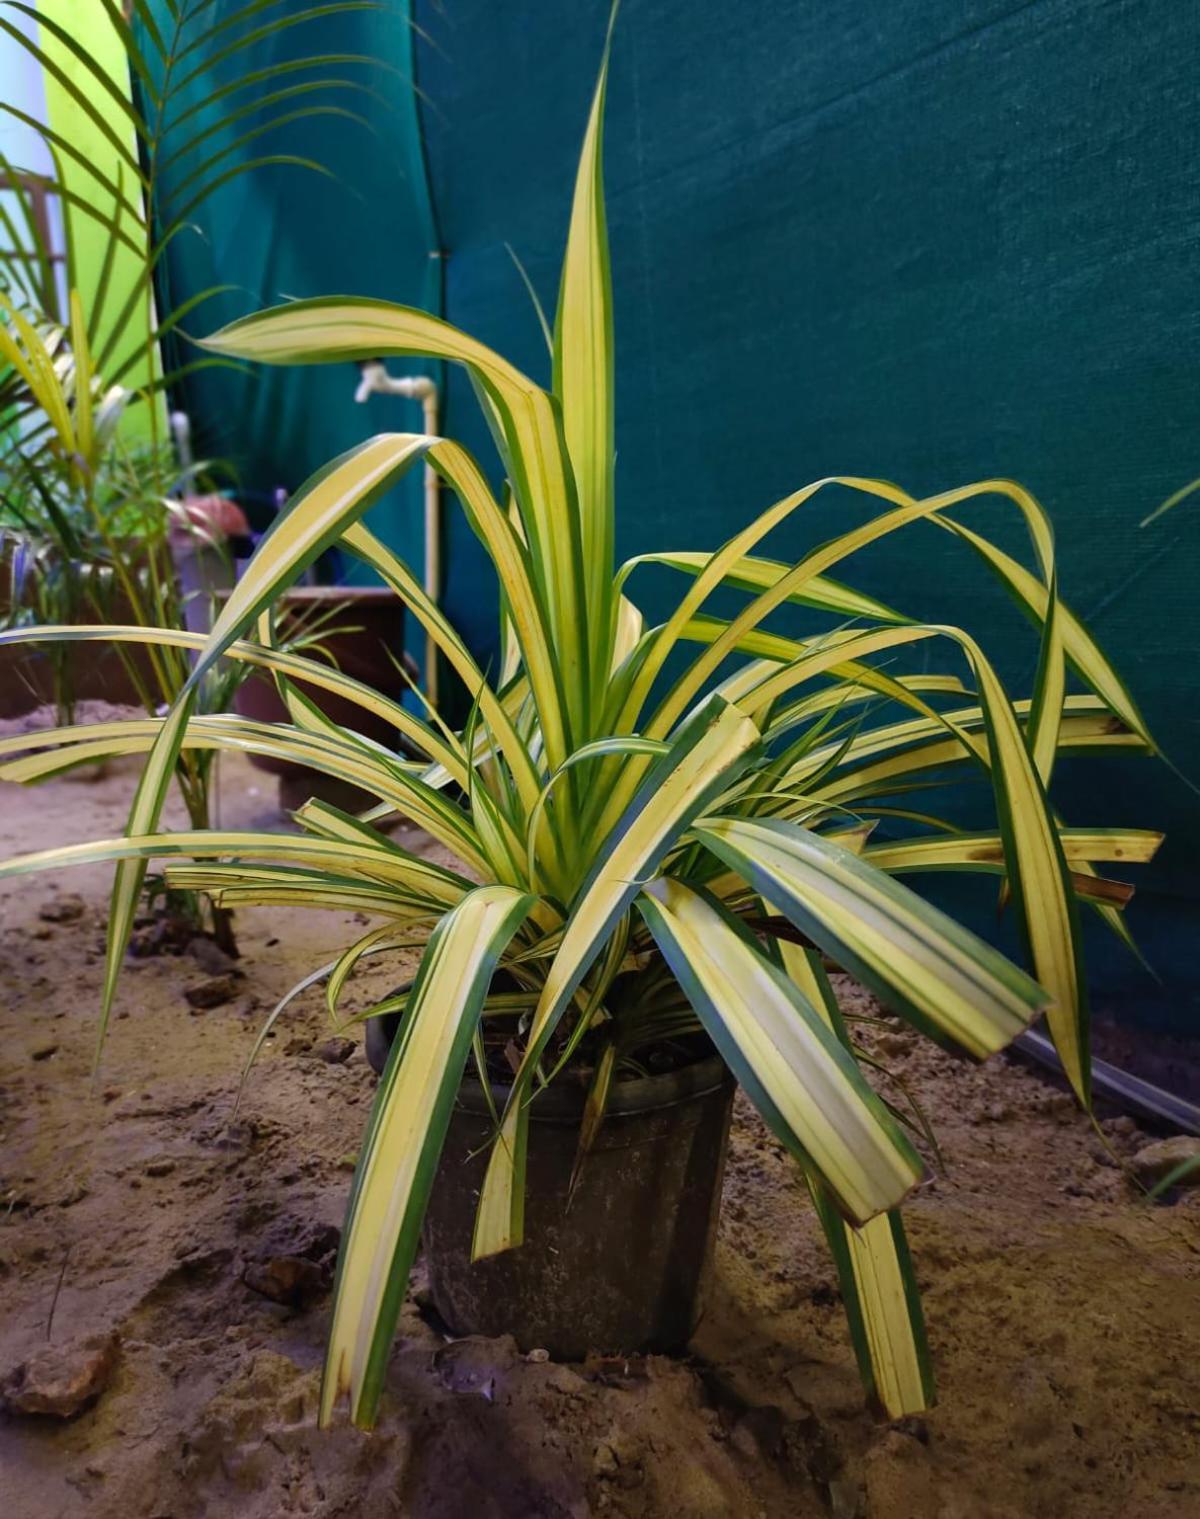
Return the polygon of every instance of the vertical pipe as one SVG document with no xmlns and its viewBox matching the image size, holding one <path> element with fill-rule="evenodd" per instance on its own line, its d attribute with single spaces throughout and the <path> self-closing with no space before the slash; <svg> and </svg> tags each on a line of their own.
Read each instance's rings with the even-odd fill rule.
<svg viewBox="0 0 1200 1519">
<path fill-rule="evenodd" d="M 426 594 L 435 605 L 439 602 L 441 577 L 441 507 L 438 474 L 427 461 L 424 467 L 424 587 Z M 426 635 L 425 681 L 427 697 L 432 706 L 437 707 L 439 694 L 438 651 L 434 640 Z M 424 429 L 427 436 L 436 436 L 438 427 L 438 394 L 436 386 L 431 384 L 423 399 Z"/>
<path fill-rule="evenodd" d="M 360 380 L 355 392 L 356 402 L 363 403 L 373 394 L 391 394 L 421 400 L 423 408 L 423 426 L 426 437 L 438 436 L 439 391 L 437 383 L 427 376 L 392 377 L 380 359 L 359 361 Z M 440 480 L 436 471 L 426 462 L 424 469 L 424 566 L 423 587 L 431 602 L 438 604 L 441 588 L 441 515 Z M 437 644 L 426 636 L 425 673 L 426 695 L 431 704 L 436 706 L 439 692 Z"/>
</svg>

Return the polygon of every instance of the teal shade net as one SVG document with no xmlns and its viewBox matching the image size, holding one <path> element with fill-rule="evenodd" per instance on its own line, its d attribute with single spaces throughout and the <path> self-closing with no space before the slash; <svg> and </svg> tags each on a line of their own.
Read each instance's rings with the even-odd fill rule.
<svg viewBox="0 0 1200 1519">
<path fill-rule="evenodd" d="M 1197 277 L 1200 9 L 1166 0 L 1007 0 L 861 6 L 752 0 L 734 9 L 706 0 L 625 0 L 616 32 L 606 148 L 617 340 L 618 552 L 712 548 L 789 489 L 833 472 L 885 476 L 920 494 L 1000 474 L 1026 483 L 1054 515 L 1063 592 L 1120 667 L 1168 755 L 1200 781 L 1200 711 L 1194 699 L 1200 504 L 1187 505 L 1143 531 L 1139 520 L 1200 469 L 1200 281 Z M 214 205 L 208 244 L 185 253 L 202 279 L 239 279 L 221 319 L 286 295 L 360 291 L 437 307 L 428 249 L 444 246 L 444 314 L 544 380 L 550 369 L 538 324 L 506 245 L 511 244 L 552 310 L 575 163 L 607 19 L 605 3 L 560 7 L 415 0 L 417 102 L 378 121 L 377 139 L 322 125 L 318 152 L 346 189 L 278 171 L 228 209 Z M 1061 763 L 1054 792 L 1067 821 L 1163 828 L 1170 837 L 1154 867 L 1140 872 L 1129 921 L 1164 982 L 1160 987 L 1104 935 L 1093 935 L 1091 962 L 1098 1009 L 1194 1031 L 1200 996 L 1196 956 L 1200 801 L 1164 764 L 1130 759 Z M 340 372 L 269 371 L 252 382 L 213 374 L 196 392 L 195 415 L 290 483 L 370 430 L 402 425 L 386 400 L 366 426 Z M 1029 690 L 1037 657 L 1028 626 L 969 552 L 930 527 L 894 538 L 848 565 L 848 577 L 883 599 L 968 628 L 987 646 L 1014 691 Z M 497 658 L 493 577 L 461 514 L 447 504 L 445 607 L 483 661 Z M 844 492 L 829 492 L 764 546 L 776 558 L 792 557 L 864 516 L 869 507 Z M 443 428 L 490 462 L 495 457 L 466 377 L 449 372 Z M 996 923 L 994 885 L 957 877 L 934 888 L 1010 948 L 1008 922 Z M 391 16 L 356 21 L 360 45 L 407 67 L 412 36 Z M 965 517 L 1030 562 L 1016 515 L 995 498 Z M 375 523 L 419 564 L 418 482 L 408 509 L 384 505 Z M 648 570 L 631 587 L 650 619 L 662 616 L 682 582 Z M 432 242 L 410 198 L 422 145 L 439 236 Z M 928 643 L 913 657 L 966 674 L 950 650 Z"/>
<path fill-rule="evenodd" d="M 1200 10 L 1162 0 L 1099 6 L 1067 0 L 854 6 L 751 0 L 739 7 L 626 0 L 616 30 L 606 146 L 617 346 L 617 550 L 711 549 L 788 490 L 831 473 L 879 474 L 921 494 L 999 474 L 1024 481 L 1054 515 L 1063 592 L 1122 670 L 1166 751 L 1200 782 L 1200 713 L 1194 700 L 1200 504 L 1141 531 L 1140 518 L 1200 468 L 1200 280 L 1197 276 Z M 504 244 L 511 243 L 552 310 L 574 167 L 606 21 L 606 6 L 497 6 L 465 0 L 448 10 L 417 5 L 431 44 L 418 48 L 427 153 L 447 262 L 446 315 L 544 378 L 549 371 L 537 326 Z M 1194 1032 L 1200 1007 L 1197 884 L 1200 802 L 1163 764 L 1133 759 L 1062 763 L 1054 794 L 1069 821 L 1163 828 L 1169 837 L 1154 867 L 1141 871 L 1128 921 L 1165 984 L 1159 986 L 1102 932 L 1089 936 L 1096 1009 Z M 930 527 L 899 536 L 847 565 L 848 578 L 886 600 L 976 632 L 1016 692 L 1031 688 L 1037 655 L 1027 624 L 969 552 Z M 841 491 L 819 498 L 764 548 L 785 559 L 862 519 L 868 507 Z M 995 883 L 959 876 L 921 883 L 1011 950 L 1010 924 L 996 921 Z M 993 497 L 965 518 L 1031 562 L 1015 513 Z M 448 427 L 474 448 L 487 446 L 467 385 L 450 377 Z M 681 585 L 664 572 L 639 572 L 630 589 L 652 619 L 663 616 Z M 479 552 L 455 523 L 449 576 L 464 592 L 484 575 Z M 914 658 L 965 674 L 950 650 L 927 643 Z M 962 805 L 962 821 L 987 817 L 983 790 Z"/>
</svg>

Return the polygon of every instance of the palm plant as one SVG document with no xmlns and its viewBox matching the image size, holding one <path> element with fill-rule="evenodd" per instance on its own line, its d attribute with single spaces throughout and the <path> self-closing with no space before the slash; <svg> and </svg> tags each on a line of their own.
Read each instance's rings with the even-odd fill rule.
<svg viewBox="0 0 1200 1519">
<path fill-rule="evenodd" d="M 0 447 L 0 521 L 13 556 L 12 599 L 5 619 L 13 637 L 46 646 L 51 656 L 54 694 L 60 723 L 73 726 L 75 701 L 71 645 L 56 635 L 65 626 L 106 626 L 122 621 L 138 629 L 183 623 L 185 610 L 169 543 L 170 524 L 184 510 L 176 493 L 196 476 L 193 469 L 180 478 L 170 446 L 122 438 L 119 423 L 132 396 L 120 386 L 107 384 L 95 368 L 77 291 L 70 292 L 70 328 L 36 325 L 0 291 L 0 364 L 41 425 L 13 433 Z M 129 647 L 117 645 L 129 686 L 149 716 L 171 706 L 187 683 L 190 667 L 187 650 L 150 645 L 140 660 Z M 214 755 L 197 752 L 180 754 L 174 772 L 190 823 L 201 830 L 209 826 Z M 228 706 L 243 672 L 236 664 L 207 676 L 199 700 L 203 711 L 222 711 Z M 214 936 L 225 949 L 235 951 L 230 914 L 214 903 L 210 914 Z M 203 917 L 195 894 L 187 896 L 188 916 L 199 925 Z"/>
<path fill-rule="evenodd" d="M 48 542 L 60 549 L 71 534 L 60 513 L 45 514 L 46 489 L 35 473 L 62 441 L 58 414 L 45 410 L 46 390 L 30 384 L 26 366 L 10 362 L 14 336 L 33 354 L 29 336 L 13 326 L 14 310 L 24 316 L 44 351 L 37 368 L 85 363 L 90 377 L 103 374 L 117 403 L 114 418 L 135 418 L 124 434 L 147 437 L 146 458 L 156 462 L 149 495 L 164 498 L 173 474 L 161 398 L 199 368 L 230 362 L 210 356 L 188 361 L 179 354 L 183 325 L 192 313 L 229 287 L 212 287 L 173 302 L 169 286 L 170 253 L 178 238 L 196 231 L 195 218 L 210 197 L 243 175 L 281 166 L 330 175 L 324 164 L 292 151 L 259 152 L 261 146 L 287 147 L 286 132 L 305 120 L 339 118 L 369 126 L 346 102 L 371 91 L 361 74 L 386 65 L 361 54 L 297 51 L 293 57 L 266 59 L 269 50 L 340 15 L 378 10 L 377 0 L 330 0 L 278 10 L 278 0 L 248 0 L 229 9 L 204 0 L 99 1 L 128 77 L 114 78 L 103 48 L 94 54 L 58 20 L 22 0 L 0 0 L 0 31 L 52 80 L 93 133 L 98 153 L 2 99 L 0 110 L 40 136 L 55 166 L 51 176 L 33 174 L 0 155 L 0 177 L 8 196 L 0 205 L 2 323 L 9 337 L 0 367 L 0 431 L 9 499 L 32 496 Z M 63 260 L 72 309 L 65 325 L 58 320 L 59 292 L 41 202 L 57 202 L 65 241 Z M 117 485 L 111 446 L 102 461 Z"/>
<path fill-rule="evenodd" d="M 778 502 L 714 551 L 643 556 L 614 571 L 613 345 L 601 155 L 606 59 L 584 137 L 563 268 L 549 390 L 455 327 L 415 309 L 351 298 L 301 301 L 234 322 L 204 346 L 242 360 L 294 365 L 392 355 L 436 357 L 466 367 L 508 477 L 502 501 L 468 451 L 449 439 L 403 434 L 372 437 L 314 476 L 261 544 L 167 716 L 107 728 L 0 744 L 0 776 L 32 781 L 98 753 L 148 753 L 125 836 L 28 855 L 0 867 L 2 875 L 92 861 L 117 861 L 102 1020 L 107 1017 L 147 860 L 165 856 L 167 882 L 211 892 L 221 902 L 363 909 L 380 921 L 283 999 L 322 979 L 334 1017 L 356 964 L 429 935 L 412 988 L 366 1012 L 404 1011 L 368 1125 L 349 1201 L 321 1404 L 322 1423 L 346 1393 L 355 1422 L 370 1426 L 455 1093 L 470 1057 L 482 1070 L 497 1037 L 521 1056 L 493 1137 L 472 1247 L 478 1258 L 521 1244 L 528 1109 L 546 1084 L 585 1056 L 592 1071 L 584 1147 L 621 1072 L 658 1039 L 704 1029 L 806 1179 L 836 1262 L 863 1378 L 893 1416 L 925 1408 L 933 1395 L 918 1297 L 898 1209 L 923 1167 L 897 1119 L 868 1086 L 828 983 L 828 964 L 844 967 L 920 1031 L 986 1058 L 1044 1013 L 1080 1102 L 1089 1104 L 1086 1004 L 1077 912 L 1082 899 L 1119 931 L 1128 888 L 1097 873 L 1100 862 L 1149 859 L 1157 834 L 1067 824 L 1046 797 L 1057 755 L 1152 746 L 1133 699 L 1058 591 L 1050 523 L 1022 488 L 997 479 L 919 499 L 876 479 L 817 481 Z M 283 587 L 335 541 L 367 563 L 397 592 L 469 690 L 472 715 L 459 733 L 274 645 L 270 609 Z M 1032 696 L 1013 702 L 980 645 L 963 629 L 917 621 L 833 577 L 858 549 L 924 524 L 976 554 L 1032 619 L 1041 650 Z M 373 501 L 419 459 L 427 459 L 455 494 L 496 569 L 509 659 L 493 685 L 415 575 L 362 522 Z M 300 810 L 298 835 L 158 831 L 163 796 L 178 754 L 222 747 L 285 753 L 373 792 L 379 806 L 358 818 L 314 801 Z M 1030 975 L 896 879 L 926 869 L 996 872 L 1027 945 Z M 755 552 L 768 534 L 835 482 L 879 505 L 870 520 L 784 564 Z M 292 722 L 271 727 L 197 710 L 203 680 L 226 659 L 270 668 L 289 703 Z M 995 827 L 971 834 L 905 804 L 905 795 L 959 770 L 986 777 L 995 799 Z M 295 683 L 322 685 L 391 720 L 422 759 L 416 763 L 327 722 Z M 997 495 L 1019 511 L 1033 548 L 1030 570 L 960 519 L 964 509 Z M 628 591 L 643 563 L 669 565 L 689 581 L 667 621 L 648 627 Z M 374 825 L 395 811 L 422 825 L 461 862 L 452 870 L 407 853 Z M 879 666 L 934 638 L 963 654 L 967 680 Z M 789 602 L 829 614 L 821 636 L 788 639 L 766 625 Z M 747 593 L 742 611 L 724 620 L 704 611 L 718 587 Z M 137 637 L 177 649 L 200 641 L 163 628 Z M 880 819 L 908 830 L 888 843 L 872 841 Z"/>
<path fill-rule="evenodd" d="M 159 353 L 172 354 L 187 316 L 226 287 L 213 287 L 173 303 L 167 283 L 170 251 L 177 239 L 195 231 L 195 217 L 212 194 L 245 174 L 280 167 L 330 174 L 319 161 L 287 149 L 286 134 L 296 123 L 315 118 L 341 118 L 368 125 L 347 102 L 371 90 L 361 75 L 385 66 L 369 56 L 321 51 L 265 62 L 266 50 L 335 16 L 378 10 L 378 0 L 330 0 L 279 8 L 279 0 L 247 0 L 230 8 L 205 0 L 99 0 L 128 66 L 129 83 L 112 78 L 105 57 L 95 54 L 59 21 L 24 0 L 3 0 L 0 28 L 64 92 L 103 146 L 104 159 L 7 100 L 0 109 L 42 137 L 55 163 L 55 173 L 42 187 L 58 199 L 64 221 L 68 284 L 82 289 L 87 274 L 86 331 L 98 365 L 114 384 L 131 385 L 133 373 L 141 369 L 140 395 L 168 390 L 212 358 L 161 365 Z M 27 281 L 42 293 L 41 311 L 52 311 L 52 273 L 43 255 L 27 260 Z M 81 234 L 85 223 L 102 234 L 104 250 L 98 269 L 82 269 Z M 134 277 L 118 283 L 113 272 L 119 258 L 129 258 Z M 37 24 L 37 36 L 16 24 L 21 15 Z M 150 428 L 159 426 L 158 410 L 151 408 Z"/>
<path fill-rule="evenodd" d="M 0 289 L 0 395 L 7 393 L 35 425 L 13 425 L 0 440 L 0 525 L 31 567 L 26 573 L 39 622 L 113 620 L 114 595 L 119 592 L 134 616 L 153 626 L 174 619 L 178 611 L 167 543 L 169 495 L 180 483 L 171 450 L 121 436 L 119 425 L 132 396 L 123 387 L 108 384 L 96 370 L 77 292 L 70 292 L 70 328 L 64 329 L 22 309 L 13 296 Z M 151 709 L 172 696 L 187 670 L 181 666 L 172 682 L 156 664 L 157 690 L 141 692 Z M 70 708 L 69 697 L 62 697 L 59 708 Z"/>
<path fill-rule="evenodd" d="M 15 551 L 29 601 L 13 605 L 6 620 L 12 631 L 49 642 L 59 718 L 71 722 L 74 704 L 68 651 L 52 630 L 70 623 L 112 621 L 116 604 L 135 627 L 173 626 L 183 620 L 168 540 L 173 500 L 196 472 L 181 476 L 165 433 L 162 395 L 217 358 L 172 362 L 187 316 L 226 287 L 214 287 L 172 303 L 168 285 L 169 253 L 211 195 L 244 174 L 281 166 L 329 174 L 319 162 L 290 151 L 259 152 L 300 120 L 337 117 L 368 125 L 346 102 L 369 88 L 359 74 L 384 65 L 358 54 L 311 52 L 263 64 L 263 50 L 330 17 L 377 9 L 376 0 L 325 0 L 274 14 L 279 0 L 249 0 L 228 10 L 207 0 L 100 2 L 129 71 L 122 81 L 60 21 L 21 0 L 1 0 L 0 30 L 63 91 L 103 145 L 103 158 L 6 100 L 0 109 L 42 137 L 56 167 L 52 177 L 34 175 L 0 157 L 9 203 L 0 205 L 0 229 L 5 245 L 0 274 L 0 524 Z M 148 714 L 173 704 L 189 675 L 187 650 L 151 644 L 145 662 L 127 658 L 124 665 Z M 196 751 L 181 755 L 175 770 L 191 823 L 208 827 L 212 754 Z M 55 268 L 33 197 L 32 185 L 57 201 L 63 222 L 69 315 L 59 323 Z M 204 682 L 204 709 L 223 710 L 239 674 L 231 667 Z M 87 264 L 88 230 L 100 236 L 98 266 Z M 233 947 L 228 916 L 214 913 L 218 936 Z M 16 23 L 34 20 L 36 33 Z"/>
<path fill-rule="evenodd" d="M 53 81 L 93 132 L 99 155 L 5 99 L 0 110 L 41 137 L 55 167 L 52 176 L 34 174 L 0 155 L 0 241 L 0 524 L 19 535 L 27 565 L 40 567 L 35 599 L 42 621 L 70 622 L 115 584 L 130 604 L 134 619 L 152 625 L 175 621 L 163 506 L 182 484 L 164 435 L 161 397 L 198 367 L 229 362 L 211 356 L 175 363 L 183 322 L 226 287 L 213 287 L 174 303 L 168 286 L 169 254 L 211 196 L 243 175 L 280 167 L 330 174 L 320 162 L 287 149 L 288 130 L 307 120 L 338 118 L 369 126 L 348 102 L 372 92 L 365 75 L 389 67 L 368 55 L 297 49 L 286 58 L 270 52 L 342 16 L 379 10 L 378 0 L 329 0 L 279 9 L 278 0 L 245 0 L 230 7 L 203 0 L 98 0 L 128 77 L 114 78 L 103 47 L 94 53 L 54 16 L 23 0 L 0 0 L 0 31 Z M 70 314 L 60 322 L 56 270 L 40 205 L 54 199 L 61 213 Z M 187 671 L 187 660 L 165 649 L 151 654 L 160 702 L 171 700 Z M 139 451 L 123 445 L 116 428 L 132 414 L 140 414 L 133 430 L 149 440 Z M 140 575 L 146 597 L 133 594 Z"/>
</svg>

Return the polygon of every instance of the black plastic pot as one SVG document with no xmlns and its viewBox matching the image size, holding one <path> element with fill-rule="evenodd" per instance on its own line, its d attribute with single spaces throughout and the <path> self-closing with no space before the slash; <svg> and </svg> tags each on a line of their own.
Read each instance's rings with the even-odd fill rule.
<svg viewBox="0 0 1200 1519">
<path fill-rule="evenodd" d="M 714 1055 L 676 1072 L 614 1084 L 607 1113 L 568 1208 L 568 1196 L 585 1097 L 583 1089 L 559 1079 L 531 1102 L 526 1176 L 525 1245 L 472 1265 L 470 1245 L 492 1124 L 481 1084 L 465 1079 L 460 1089 L 426 1217 L 423 1237 L 434 1308 L 456 1334 L 513 1335 L 522 1350 L 543 1348 L 559 1359 L 581 1359 L 590 1352 L 675 1351 L 684 1346 L 701 1318 L 717 1223 L 734 1084 L 723 1062 Z M 391 1041 L 382 1019 L 367 1022 L 368 1055 L 373 1066 Z M 493 1085 L 493 1101 L 502 1110 L 509 1089 Z"/>
</svg>

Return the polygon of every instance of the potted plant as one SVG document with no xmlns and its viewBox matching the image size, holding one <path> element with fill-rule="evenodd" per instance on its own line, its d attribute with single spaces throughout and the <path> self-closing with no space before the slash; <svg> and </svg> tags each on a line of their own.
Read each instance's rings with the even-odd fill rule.
<svg viewBox="0 0 1200 1519">
<path fill-rule="evenodd" d="M 129 394 L 96 376 L 76 295 L 70 299 L 86 394 L 76 395 L 77 363 L 68 333 L 21 302 L 0 265 L 0 408 L 12 421 L 0 434 L 0 549 L 3 555 L 0 626 L 131 622 L 139 609 L 153 607 L 152 622 L 165 621 L 160 585 L 165 557 L 162 496 L 175 466 L 160 450 L 122 440 L 117 431 Z M 50 699 L 61 724 L 73 723 L 76 701 L 85 696 L 136 704 L 148 680 L 144 650 L 132 664 L 128 651 L 107 649 L 85 660 L 70 645 L 5 651 L 11 682 L 2 702 L 15 715 Z"/>
<path fill-rule="evenodd" d="M 15 553 L 34 564 L 23 577 L 32 607 L 19 604 L 14 585 L 8 617 L 11 640 L 51 654 L 52 692 L 60 723 L 73 724 L 76 696 L 103 692 L 145 709 L 149 720 L 174 701 L 188 681 L 191 665 L 185 643 L 148 644 L 139 636 L 144 628 L 184 624 L 187 602 L 174 570 L 170 529 L 213 542 L 212 534 L 190 517 L 185 487 L 195 471 L 178 473 L 171 448 L 153 441 L 133 442 L 121 437 L 120 421 L 138 397 L 101 375 L 78 291 L 69 292 L 70 323 L 65 330 L 36 319 L 0 290 L 0 368 L 11 381 L 25 425 L 0 447 L 0 510 L 11 528 Z M 193 828 L 209 827 L 213 752 L 198 749 L 178 755 L 175 776 Z M 216 712 L 227 706 L 244 671 L 235 666 L 205 679 L 202 703 Z M 75 753 L 80 763 L 106 759 L 104 725 L 70 726 L 84 743 Z M 231 954 L 236 952 L 229 915 L 214 905 L 208 919 L 214 939 Z M 101 629 L 123 679 L 115 683 L 92 647 Z M 205 922 L 196 897 L 177 898 L 188 924 L 198 931 Z"/>
<path fill-rule="evenodd" d="M 66 624 L 204 622 L 192 613 L 214 587 L 178 583 L 170 549 L 215 554 L 221 562 L 217 584 L 232 578 L 221 517 L 200 509 L 216 497 L 183 502 L 205 469 L 176 459 L 164 403 L 196 372 L 221 360 L 186 361 L 179 324 L 228 287 L 204 289 L 160 318 L 172 245 L 197 231 L 195 216 L 212 195 L 246 174 L 297 168 L 327 176 L 324 165 L 293 151 L 259 153 L 260 140 L 288 149 L 288 130 L 320 117 L 367 124 L 350 106 L 370 83 L 353 76 L 376 63 L 369 56 L 308 52 L 293 39 L 336 16 L 363 10 L 362 0 L 321 0 L 266 18 L 254 4 L 226 16 L 206 5 L 174 7 L 157 20 L 148 6 L 108 7 L 111 45 L 85 51 L 54 16 L 42 16 L 32 31 L 0 17 L 5 40 L 38 71 L 57 79 L 68 54 L 74 71 L 69 87 L 80 122 L 98 133 L 105 149 L 93 159 L 5 99 L 0 110 L 42 136 L 52 175 L 0 158 L 6 247 L 0 250 L 0 628 L 54 627 Z M 128 644 L 99 651 L 82 635 L 70 644 L 44 637 L 23 640 L 34 648 L 7 651 L 5 716 L 50 696 L 67 723 L 80 696 L 137 703 L 153 692 L 152 710 L 169 698 L 188 661 L 169 649 L 138 650 L 132 667 Z M 56 203 L 62 247 L 52 244 L 46 202 Z M 183 785 L 194 821 L 205 813 L 193 783 Z M 263 66 L 262 48 L 280 42 L 289 55 Z M 126 80 L 113 81 L 113 49 L 127 61 Z M 128 137 L 112 132 L 114 101 Z M 74 382 L 79 367 L 87 383 L 82 406 Z M 206 84 L 203 112 L 194 96 Z"/>
<path fill-rule="evenodd" d="M 1079 1101 L 1089 1104 L 1086 1006 L 1077 914 L 1082 899 L 1119 931 L 1128 888 L 1098 875 L 1101 861 L 1148 859 L 1158 835 L 1075 825 L 1060 816 L 1045 794 L 1057 753 L 1152 747 L 1134 701 L 1058 592 L 1050 525 L 1034 498 L 998 479 L 920 499 L 879 480 L 841 479 L 880 508 L 867 522 L 785 564 L 757 555 L 766 535 L 832 482 L 819 480 L 778 502 L 715 550 L 647 556 L 688 577 L 681 600 L 664 624 L 646 627 L 629 590 L 639 559 L 614 572 L 613 348 L 601 163 L 605 64 L 587 124 L 565 255 L 549 390 L 461 331 L 418 310 L 350 298 L 300 301 L 233 323 L 205 346 L 241 360 L 296 364 L 415 354 L 465 365 L 490 423 L 512 495 L 508 511 L 473 458 L 452 440 L 405 434 L 373 437 L 312 478 L 259 546 L 169 713 L 118 741 L 148 754 L 125 835 L 7 861 L 3 875 L 98 859 L 117 861 L 103 1006 L 107 1017 L 148 858 L 167 857 L 167 879 L 223 901 L 358 907 L 380 920 L 290 995 L 322 977 L 334 1015 L 359 960 L 427 939 L 415 982 L 365 1015 L 400 1015 L 356 1165 L 341 1248 L 320 1416 L 327 1423 L 344 1394 L 356 1423 L 374 1422 L 399 1309 L 429 1203 L 434 1282 L 455 1330 L 491 1327 L 485 1301 L 494 1289 L 527 1342 L 560 1334 L 563 1303 L 597 1300 L 585 1330 L 598 1347 L 629 1349 L 646 1326 L 672 1340 L 692 1327 L 718 1196 L 730 1078 L 736 1078 L 803 1171 L 833 1252 L 864 1379 L 892 1416 L 922 1409 L 932 1396 L 920 1310 L 898 1209 L 923 1168 L 896 1115 L 868 1086 L 829 986 L 827 964 L 846 968 L 919 1030 L 986 1058 L 1044 1012 Z M 461 733 L 416 716 L 340 673 L 273 648 L 269 608 L 308 563 L 335 542 L 373 567 L 427 632 L 470 692 L 472 712 Z M 913 619 L 834 578 L 858 548 L 922 527 L 979 559 L 1030 614 L 1041 650 L 1031 697 L 1014 702 L 970 633 Z M 370 503 L 418 460 L 428 459 L 458 499 L 498 573 L 508 658 L 493 685 L 410 569 L 363 525 Z M 299 811 L 299 834 L 159 833 L 161 804 L 181 749 L 235 745 L 289 753 L 371 791 L 379 804 L 359 817 L 316 802 Z M 994 871 L 1028 947 L 1028 974 L 898 880 L 908 870 Z M 292 720 L 270 726 L 195 710 L 202 681 L 224 658 L 257 663 L 275 674 Z M 995 826 L 970 834 L 906 803 L 905 794 L 955 769 L 986 777 L 995 799 Z M 296 690 L 308 679 L 394 721 L 419 763 L 330 721 Z M 998 495 L 1020 512 L 1034 551 L 1030 570 L 961 520 L 963 508 Z M 373 825 L 392 811 L 417 821 L 462 862 L 458 871 L 406 852 Z M 934 638 L 960 651 L 968 679 L 906 672 L 896 659 Z M 830 615 L 827 633 L 792 640 L 766 626 L 775 609 L 797 602 Z M 59 747 L 0 767 L 32 780 L 70 762 L 73 734 Z M 705 612 L 718 586 L 746 592 L 743 610 L 725 620 Z M 604 1152 L 605 1135 L 628 1123 L 633 1158 Z M 674 1292 L 675 1318 L 654 1312 Z"/>
</svg>

